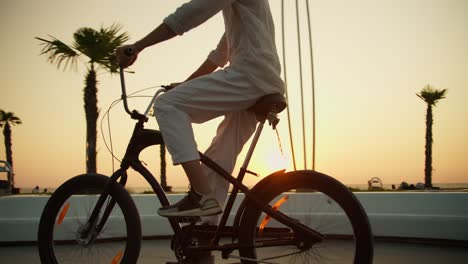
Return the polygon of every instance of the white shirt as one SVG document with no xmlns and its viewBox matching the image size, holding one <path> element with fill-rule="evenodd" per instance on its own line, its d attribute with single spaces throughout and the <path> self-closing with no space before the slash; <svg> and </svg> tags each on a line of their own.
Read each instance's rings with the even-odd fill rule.
<svg viewBox="0 0 468 264">
<path fill-rule="evenodd" d="M 223 67 L 229 62 L 229 67 L 245 74 L 253 84 L 267 93 L 284 93 L 284 83 L 280 77 L 281 71 L 281 67 L 276 49 L 274 24 L 269 5 L 268 0 L 193 0 L 184 4 L 180 7 L 172 14 L 163 20 L 174 32 L 180 35 L 203 23 L 222 10 L 225 26 L 225 32 L 221 38 L 215 50 L 210 53 L 208 58 L 219 67 Z"/>
</svg>

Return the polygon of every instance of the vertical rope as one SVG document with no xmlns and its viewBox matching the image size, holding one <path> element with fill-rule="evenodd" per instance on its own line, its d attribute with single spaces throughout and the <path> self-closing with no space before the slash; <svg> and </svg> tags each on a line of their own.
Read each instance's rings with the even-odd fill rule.
<svg viewBox="0 0 468 264">
<path fill-rule="evenodd" d="M 299 60 L 299 67 L 300 79 L 301 97 L 302 127 L 303 145 L 303 149 L 304 169 L 307 169 L 307 161 L 306 146 L 305 131 L 305 127 L 304 106 L 304 96 L 303 85 L 302 64 L 302 59 L 301 42 L 299 12 L 299 5 L 298 0 L 296 0 L 296 11 L 297 33 L 298 42 Z"/>
<path fill-rule="evenodd" d="M 307 17 L 308 21 L 308 26 L 309 42 L 310 52 L 311 70 L 312 92 L 312 128 L 313 132 L 312 145 L 312 170 L 315 170 L 316 154 L 316 121 L 315 100 L 315 83 L 314 66 L 313 51 L 312 36 L 311 23 L 309 5 L 309 0 L 306 0 Z"/>
<path fill-rule="evenodd" d="M 282 52 L 284 79 L 286 88 L 285 91 L 286 98 L 288 106 L 287 109 L 288 126 L 289 132 L 289 136 L 291 148 L 293 165 L 294 166 L 294 170 L 296 170 L 296 164 L 294 146 L 292 135 L 291 121 L 290 114 L 290 107 L 287 84 L 287 74 L 286 59 L 285 42 L 285 38 L 284 7 L 284 0 L 282 0 L 281 11 L 282 34 Z"/>
</svg>

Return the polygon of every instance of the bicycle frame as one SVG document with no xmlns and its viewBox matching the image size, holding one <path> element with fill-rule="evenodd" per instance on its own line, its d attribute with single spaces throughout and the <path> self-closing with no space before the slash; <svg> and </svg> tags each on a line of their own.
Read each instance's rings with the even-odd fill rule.
<svg viewBox="0 0 468 264">
<path fill-rule="evenodd" d="M 98 232 L 102 229 L 114 205 L 112 202 L 107 205 L 102 219 L 95 229 L 90 228 L 97 225 L 94 222 L 108 195 L 107 187 L 116 182 L 120 179 L 119 183 L 125 186 L 127 179 L 127 171 L 130 167 L 142 175 L 149 184 L 157 196 L 162 206 L 170 205 L 165 192 L 152 173 L 144 167 L 139 159 L 139 155 L 145 148 L 155 145 L 159 145 L 163 143 L 163 139 L 160 131 L 148 129 L 144 129 L 144 124 L 148 119 L 146 115 L 150 108 L 149 106 L 144 116 L 136 111 L 129 112 L 127 101 L 123 69 L 121 69 L 120 74 L 122 86 L 122 97 L 126 112 L 130 114 L 131 118 L 137 120 L 125 154 L 122 160 L 120 168 L 114 172 L 104 190 L 100 196 L 88 222 L 87 229 L 82 232 L 83 237 L 89 237 L 89 232 L 94 230 Z M 259 138 L 264 126 L 265 120 L 259 123 L 256 131 L 243 164 L 236 178 L 229 173 L 208 157 L 200 153 L 200 161 L 233 185 L 233 190 L 232 190 L 213 239 L 211 245 L 207 247 L 197 247 L 198 249 L 209 250 L 227 250 L 236 249 L 243 246 L 235 243 L 224 246 L 218 244 L 226 224 L 239 190 L 243 192 L 247 200 L 251 202 L 257 207 L 277 221 L 289 227 L 296 232 L 304 233 L 313 238 L 311 242 L 318 242 L 323 240 L 323 236 L 315 231 L 297 222 L 280 212 L 275 210 L 267 204 L 263 204 L 242 182 L 245 174 L 249 172 L 247 168 Z M 180 223 L 174 219 L 168 218 L 170 224 L 175 234 L 179 234 L 182 230 Z M 290 245 L 292 240 L 280 240 L 276 241 L 271 241 L 271 245 Z M 237 212 L 235 224 L 238 224 L 238 220 L 242 217 L 243 209 L 242 206 Z M 160 92 L 159 90 L 152 99 L 151 106 Z M 265 243 L 260 246 L 269 246 Z M 234 230 L 238 229 L 235 225 Z M 234 231 L 233 238 L 236 236 Z"/>
</svg>

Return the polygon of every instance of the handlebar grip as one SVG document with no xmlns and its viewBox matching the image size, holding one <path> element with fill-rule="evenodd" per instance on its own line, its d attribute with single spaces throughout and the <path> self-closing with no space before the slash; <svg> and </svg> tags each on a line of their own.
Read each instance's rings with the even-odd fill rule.
<svg viewBox="0 0 468 264">
<path fill-rule="evenodd" d="M 128 47 L 124 50 L 124 54 L 128 56 L 129 56 L 129 57 L 134 55 L 135 51 L 132 47 Z"/>
</svg>

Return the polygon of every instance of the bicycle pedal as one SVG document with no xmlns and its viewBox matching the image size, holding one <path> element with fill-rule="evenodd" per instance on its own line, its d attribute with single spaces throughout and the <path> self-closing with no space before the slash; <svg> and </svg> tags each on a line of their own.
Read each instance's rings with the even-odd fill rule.
<svg viewBox="0 0 468 264">
<path fill-rule="evenodd" d="M 170 217 L 180 223 L 192 223 L 192 224 L 196 223 L 201 222 L 201 217 L 199 216 L 174 216 L 176 217 Z"/>
</svg>

